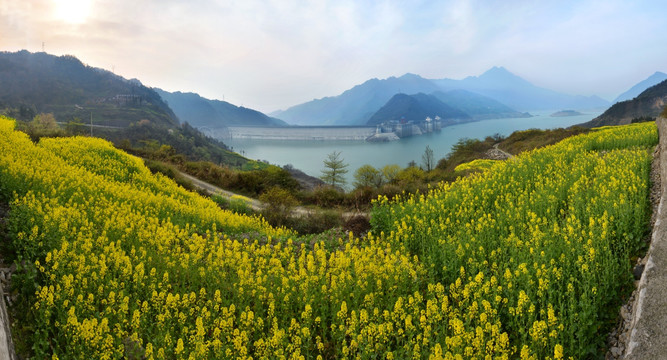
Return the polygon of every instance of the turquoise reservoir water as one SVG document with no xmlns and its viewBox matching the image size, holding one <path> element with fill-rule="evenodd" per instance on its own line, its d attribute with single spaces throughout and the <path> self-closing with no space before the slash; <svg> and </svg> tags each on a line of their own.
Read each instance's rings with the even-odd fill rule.
<svg viewBox="0 0 667 360">
<path fill-rule="evenodd" d="M 334 151 L 340 152 L 343 159 L 349 164 L 347 178 L 349 184 L 353 183 L 353 172 L 366 163 L 379 168 L 388 164 L 397 164 L 405 168 L 412 159 L 420 165 L 422 155 L 427 145 L 433 150 L 436 161 L 450 153 L 452 145 L 462 138 L 476 138 L 481 139 L 494 134 L 508 135 L 515 131 L 534 128 L 543 129 L 566 127 L 588 121 L 600 114 L 600 112 L 588 112 L 582 115 L 567 117 L 551 117 L 552 111 L 540 113 L 533 113 L 534 117 L 522 118 L 496 119 L 445 127 L 441 132 L 412 137 L 385 143 L 370 143 L 363 141 L 282 141 L 250 140 L 224 140 L 227 145 L 233 147 L 234 151 L 242 153 L 248 158 L 262 160 L 281 166 L 290 164 L 312 176 L 320 177 L 323 167 L 323 160 Z"/>
</svg>

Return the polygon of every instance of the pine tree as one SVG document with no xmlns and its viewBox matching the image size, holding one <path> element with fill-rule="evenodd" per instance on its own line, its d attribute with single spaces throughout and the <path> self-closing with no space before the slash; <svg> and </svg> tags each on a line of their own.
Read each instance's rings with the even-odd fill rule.
<svg viewBox="0 0 667 360">
<path fill-rule="evenodd" d="M 333 151 L 335 152 L 330 153 L 324 161 L 325 169 L 321 171 L 323 175 L 320 178 L 326 183 L 332 186 L 340 186 L 345 185 L 346 181 L 344 177 L 344 174 L 348 173 L 347 166 L 349 165 L 344 163 L 344 160 L 340 158 L 340 152 Z"/>
</svg>

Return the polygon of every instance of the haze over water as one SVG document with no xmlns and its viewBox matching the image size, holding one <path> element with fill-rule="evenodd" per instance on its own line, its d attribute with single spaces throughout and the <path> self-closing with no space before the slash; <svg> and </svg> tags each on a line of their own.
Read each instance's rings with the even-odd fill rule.
<svg viewBox="0 0 667 360">
<path fill-rule="evenodd" d="M 347 175 L 348 189 L 352 187 L 354 171 L 365 164 L 369 164 L 377 168 L 390 164 L 396 164 L 405 168 L 411 160 L 421 165 L 421 157 L 427 145 L 433 150 L 436 161 L 444 157 L 451 151 L 451 147 L 461 138 L 474 138 L 481 139 L 497 133 L 506 136 L 517 130 L 524 130 L 533 128 L 544 129 L 567 127 L 588 121 L 599 115 L 598 111 L 585 113 L 577 116 L 563 117 L 551 117 L 552 111 L 530 113 L 536 116 L 529 118 L 515 118 L 487 120 L 445 127 L 438 133 L 432 133 L 385 143 L 372 143 L 361 141 L 299 141 L 255 140 L 223 140 L 227 145 L 251 159 L 265 160 L 272 164 L 281 166 L 290 164 L 310 175 L 319 177 L 323 168 L 323 160 L 334 151 L 338 151 L 349 166 Z"/>
</svg>

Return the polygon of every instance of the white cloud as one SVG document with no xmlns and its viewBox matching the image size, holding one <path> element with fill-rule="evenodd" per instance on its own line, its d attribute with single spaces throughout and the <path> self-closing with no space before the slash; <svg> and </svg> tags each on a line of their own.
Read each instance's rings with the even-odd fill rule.
<svg viewBox="0 0 667 360">
<path fill-rule="evenodd" d="M 148 85 L 193 92 L 268 111 L 325 96 L 337 94 L 372 77 L 398 76 L 410 72 L 433 78 L 442 77 L 460 78 L 481 73 L 492 66 L 501 65 L 537 84 L 570 93 L 600 94 L 610 98 L 657 70 L 666 71 L 667 49 L 662 36 L 667 28 L 662 18 L 666 7 L 648 0 L 643 2 L 605 1 L 490 1 L 486 0 L 416 1 L 291 0 L 149 1 L 87 1 L 73 17 L 53 6 L 55 2 L 47 0 L 0 1 L 0 49 L 40 51 L 42 42 L 46 43 L 46 51 L 57 54 L 74 54 L 91 65 L 111 69 L 124 76 L 138 78 Z M 73 4 L 84 0 L 65 0 Z"/>
</svg>

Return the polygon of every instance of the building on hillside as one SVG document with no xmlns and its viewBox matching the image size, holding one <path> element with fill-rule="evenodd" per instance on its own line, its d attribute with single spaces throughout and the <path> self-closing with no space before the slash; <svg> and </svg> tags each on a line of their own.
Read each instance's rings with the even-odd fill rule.
<svg viewBox="0 0 667 360">
<path fill-rule="evenodd" d="M 394 131 L 399 138 L 403 138 L 413 136 L 413 123 L 411 122 L 404 122 L 406 123 L 400 122 L 402 123 L 397 124 L 395 131 Z"/>
<path fill-rule="evenodd" d="M 143 97 L 139 95 L 129 94 L 118 94 L 111 98 L 110 100 L 116 103 L 118 106 L 123 105 L 142 105 L 144 101 Z"/>
</svg>

